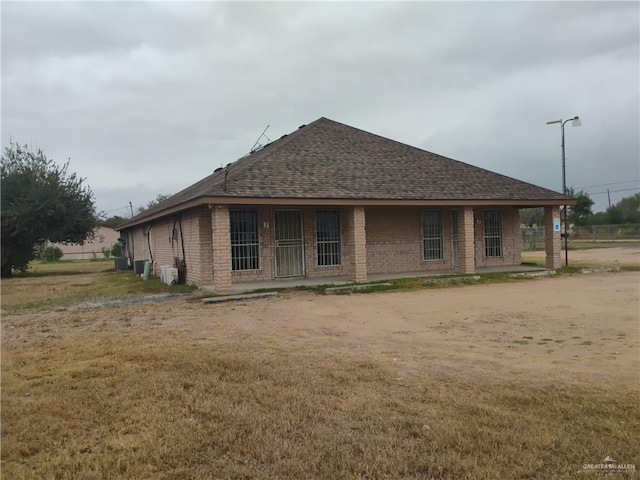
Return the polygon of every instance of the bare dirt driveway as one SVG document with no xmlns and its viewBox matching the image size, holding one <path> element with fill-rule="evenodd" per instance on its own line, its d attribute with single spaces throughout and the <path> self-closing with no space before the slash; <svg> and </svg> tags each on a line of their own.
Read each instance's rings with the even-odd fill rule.
<svg viewBox="0 0 640 480">
<path fill-rule="evenodd" d="M 570 265 L 582 264 L 597 265 L 640 266 L 640 243 L 621 243 L 619 244 L 594 244 L 594 248 L 588 248 L 573 250 L 569 249 L 569 261 Z M 522 252 L 523 259 L 543 261 L 545 257 L 545 251 L 537 251 L 535 252 Z M 562 251 L 562 258 L 564 263 L 564 251 Z M 599 245 L 604 248 L 598 248 Z"/>
<path fill-rule="evenodd" d="M 301 293 L 286 294 L 285 298 L 218 307 L 200 307 L 202 313 L 184 324 L 180 321 L 182 334 L 193 334 L 194 320 L 201 335 L 216 335 L 220 330 L 231 337 L 262 336 L 278 342 L 308 343 L 310 348 L 320 347 L 340 353 L 373 356 L 398 365 L 399 374 L 417 372 L 426 369 L 484 378 L 524 376 L 587 376 L 622 382 L 637 381 L 640 371 L 640 309 L 640 275 L 636 272 L 576 276 L 532 281 L 513 284 L 499 284 L 397 293 L 387 293 L 330 297 Z"/>
<path fill-rule="evenodd" d="M 536 479 L 594 478 L 583 471 L 584 465 L 601 463 L 609 456 L 625 464 L 640 465 L 636 438 L 640 423 L 637 406 L 640 372 L 640 270 L 630 267 L 620 271 L 525 279 L 504 279 L 496 283 L 334 296 L 290 290 L 277 297 L 207 306 L 195 297 L 149 304 L 85 302 L 87 291 L 100 300 L 144 284 L 132 275 L 107 272 L 17 278 L 3 283 L 2 348 L 2 470 L 7 478 L 427 478 L 460 479 L 531 478 Z M 37 285 L 46 297 L 49 286 L 67 303 L 38 297 L 28 304 L 17 303 Z M 589 255 L 612 253 L 602 249 Z"/>
<path fill-rule="evenodd" d="M 638 382 L 640 368 L 640 272 L 591 273 L 508 283 L 432 289 L 410 292 L 396 292 L 327 296 L 306 292 L 285 292 L 280 297 L 215 305 L 203 305 L 196 301 L 179 301 L 149 305 L 134 305 L 87 309 L 76 308 L 8 315 L 3 318 L 3 344 L 10 348 L 23 341 L 97 332 L 143 330 L 165 338 L 194 342 L 241 342 L 245 340 L 300 346 L 341 355 L 373 358 L 398 367 L 398 376 L 418 374 L 424 370 L 472 377 L 479 380 L 524 378 L 528 376 L 596 379 L 608 382 Z"/>
</svg>

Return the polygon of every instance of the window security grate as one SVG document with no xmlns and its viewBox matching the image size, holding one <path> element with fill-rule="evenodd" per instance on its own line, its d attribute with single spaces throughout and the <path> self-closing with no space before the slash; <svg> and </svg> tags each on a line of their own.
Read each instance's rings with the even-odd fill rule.
<svg viewBox="0 0 640 480">
<path fill-rule="evenodd" d="M 341 240 L 339 214 L 338 210 L 318 210 L 316 213 L 316 228 L 317 250 L 317 266 L 330 266 L 341 265 Z"/>
<path fill-rule="evenodd" d="M 502 238 L 501 215 L 500 210 L 484 210 L 484 231 L 485 253 L 485 257 L 500 257 L 503 255 L 502 250 Z"/>
<path fill-rule="evenodd" d="M 424 260 L 438 260 L 443 259 L 443 240 L 442 215 L 440 211 L 429 211 L 427 212 L 423 212 L 423 256 Z"/>
<path fill-rule="evenodd" d="M 230 222 L 232 259 L 232 270 L 236 271 L 245 270 L 255 270 L 259 269 L 259 239 L 258 230 L 257 211 L 253 210 L 232 210 L 230 213 Z"/>
</svg>

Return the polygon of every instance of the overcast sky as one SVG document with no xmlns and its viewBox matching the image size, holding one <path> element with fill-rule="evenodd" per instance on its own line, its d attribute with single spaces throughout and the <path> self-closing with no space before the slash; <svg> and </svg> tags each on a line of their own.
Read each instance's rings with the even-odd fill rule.
<svg viewBox="0 0 640 480">
<path fill-rule="evenodd" d="M 558 191 L 562 189 L 560 126 L 545 122 L 580 115 L 582 127 L 566 126 L 567 184 L 590 192 L 598 210 L 606 209 L 608 188 L 613 202 L 640 191 L 640 6 L 639 2 L 445 3 L 381 3 L 63 2 L 1 2 L 2 51 L 2 145 L 7 147 L 10 139 L 40 149 L 60 164 L 70 158 L 70 168 L 85 178 L 94 191 L 99 210 L 124 217 L 130 200 L 136 209 L 160 193 L 175 193 L 248 152 L 263 130 L 272 141 L 322 116 L 377 134 Z"/>
</svg>

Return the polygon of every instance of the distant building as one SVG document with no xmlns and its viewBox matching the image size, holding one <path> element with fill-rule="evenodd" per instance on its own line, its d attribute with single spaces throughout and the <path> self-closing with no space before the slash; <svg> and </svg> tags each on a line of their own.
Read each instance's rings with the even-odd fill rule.
<svg viewBox="0 0 640 480">
<path fill-rule="evenodd" d="M 45 241 L 43 247 L 55 246 L 63 250 L 63 259 L 89 259 L 94 257 L 103 258 L 102 248 L 106 248 L 111 249 L 114 244 L 118 242 L 119 234 L 114 228 L 100 226 L 95 231 L 95 236 L 93 240 L 87 241 L 83 244 L 64 244 Z"/>
</svg>

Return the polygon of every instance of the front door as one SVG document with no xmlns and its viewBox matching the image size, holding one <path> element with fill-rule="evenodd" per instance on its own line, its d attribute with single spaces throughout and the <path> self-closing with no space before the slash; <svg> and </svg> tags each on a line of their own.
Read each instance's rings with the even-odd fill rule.
<svg viewBox="0 0 640 480">
<path fill-rule="evenodd" d="M 302 216 L 300 210 L 275 210 L 275 267 L 276 277 L 292 277 L 304 275 L 304 256 L 302 222 Z"/>
<path fill-rule="evenodd" d="M 458 231 L 458 210 L 452 210 L 451 213 L 452 251 L 452 267 L 455 268 L 459 266 L 458 255 L 459 246 Z"/>
</svg>

